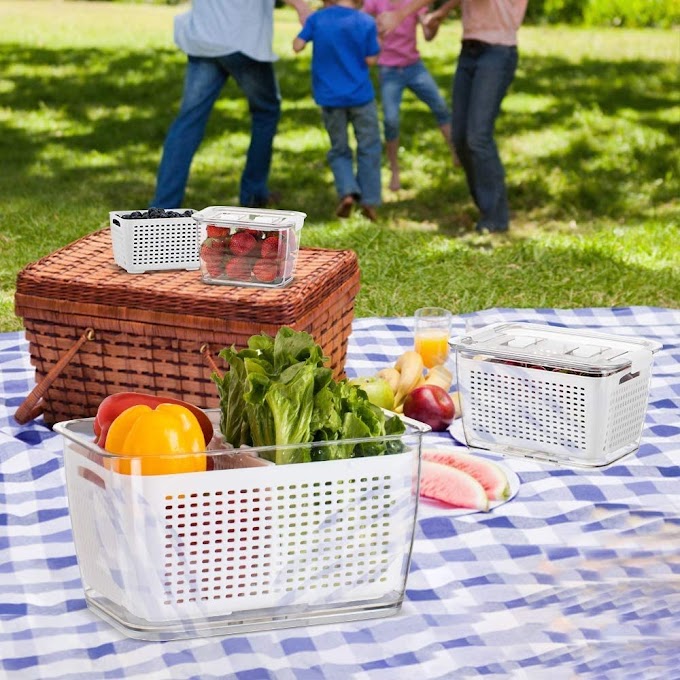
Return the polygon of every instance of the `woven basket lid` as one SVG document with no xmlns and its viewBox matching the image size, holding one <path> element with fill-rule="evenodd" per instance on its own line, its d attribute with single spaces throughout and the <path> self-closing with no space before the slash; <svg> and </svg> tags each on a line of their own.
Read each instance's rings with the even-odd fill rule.
<svg viewBox="0 0 680 680">
<path fill-rule="evenodd" d="M 103 305 L 161 312 L 247 321 L 253 320 L 280 325 L 292 324 L 311 310 L 332 304 L 333 294 L 346 282 L 358 274 L 357 254 L 350 250 L 300 249 L 293 282 L 284 288 L 263 288 L 220 286 L 204 284 L 199 271 L 176 270 L 129 274 L 113 261 L 110 230 L 106 228 L 82 238 L 25 267 L 18 275 L 16 291 L 21 295 L 78 303 Z"/>
</svg>

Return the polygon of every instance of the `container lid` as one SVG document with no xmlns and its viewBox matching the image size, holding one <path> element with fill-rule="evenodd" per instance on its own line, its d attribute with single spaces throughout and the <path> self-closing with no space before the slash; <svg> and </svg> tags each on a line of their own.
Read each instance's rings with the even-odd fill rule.
<svg viewBox="0 0 680 680">
<path fill-rule="evenodd" d="M 294 228 L 298 231 L 303 225 L 306 217 L 306 213 L 294 211 L 232 207 L 228 206 L 209 206 L 199 211 L 193 213 L 192 218 L 200 223 L 209 223 L 221 226 L 244 227 L 265 230 Z"/>
<path fill-rule="evenodd" d="M 489 325 L 450 341 L 452 347 L 465 353 L 482 354 L 501 359 L 568 369 L 586 373 L 599 374 L 614 372 L 630 366 L 643 355 L 648 358 L 662 346 L 657 342 L 641 338 L 632 338 L 598 333 L 587 330 L 576 330 L 529 323 L 501 323 Z"/>
</svg>

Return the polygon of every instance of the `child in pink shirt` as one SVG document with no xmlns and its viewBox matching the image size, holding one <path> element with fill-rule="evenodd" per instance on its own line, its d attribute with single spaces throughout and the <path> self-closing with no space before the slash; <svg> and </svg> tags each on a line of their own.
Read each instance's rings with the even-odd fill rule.
<svg viewBox="0 0 680 680">
<path fill-rule="evenodd" d="M 398 160 L 400 109 L 404 89 L 410 90 L 430 108 L 451 152 L 455 162 L 457 162 L 451 141 L 450 111 L 433 78 L 421 59 L 417 46 L 417 28 L 426 12 L 426 7 L 417 12 L 406 16 L 392 32 L 383 37 L 381 53 L 378 58 L 379 74 L 386 152 L 391 173 L 389 188 L 394 191 L 400 188 L 400 169 Z M 408 0 L 364 0 L 363 10 L 377 18 L 383 13 L 392 11 L 407 3 Z M 423 34 L 426 40 L 431 40 L 436 34 L 436 29 L 428 30 L 423 27 Z"/>
</svg>

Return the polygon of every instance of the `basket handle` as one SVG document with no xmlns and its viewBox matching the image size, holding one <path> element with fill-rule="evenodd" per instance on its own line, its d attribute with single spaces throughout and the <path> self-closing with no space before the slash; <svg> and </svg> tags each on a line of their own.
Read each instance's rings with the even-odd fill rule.
<svg viewBox="0 0 680 680">
<path fill-rule="evenodd" d="M 52 368 L 34 388 L 18 408 L 14 416 L 15 420 L 20 424 L 24 424 L 38 417 L 44 411 L 44 407 L 41 402 L 43 397 L 54 381 L 61 373 L 84 343 L 95 338 L 95 331 L 91 328 L 87 328 L 83 334 L 79 338 L 64 355 L 63 354 Z"/>
<path fill-rule="evenodd" d="M 221 378 L 223 377 L 222 371 L 218 368 L 211 352 L 210 347 L 208 343 L 204 343 L 199 349 L 199 351 L 204 357 L 209 365 L 216 374 Z"/>
</svg>

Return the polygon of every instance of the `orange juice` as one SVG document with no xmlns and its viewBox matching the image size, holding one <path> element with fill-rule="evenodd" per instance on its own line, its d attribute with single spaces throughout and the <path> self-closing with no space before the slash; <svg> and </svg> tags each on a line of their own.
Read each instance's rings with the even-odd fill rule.
<svg viewBox="0 0 680 680">
<path fill-rule="evenodd" d="M 418 331 L 415 336 L 415 351 L 419 353 L 423 360 L 425 366 L 428 368 L 445 363 L 448 357 L 449 351 L 449 333 L 444 329 L 440 329 L 432 328 Z"/>
</svg>

